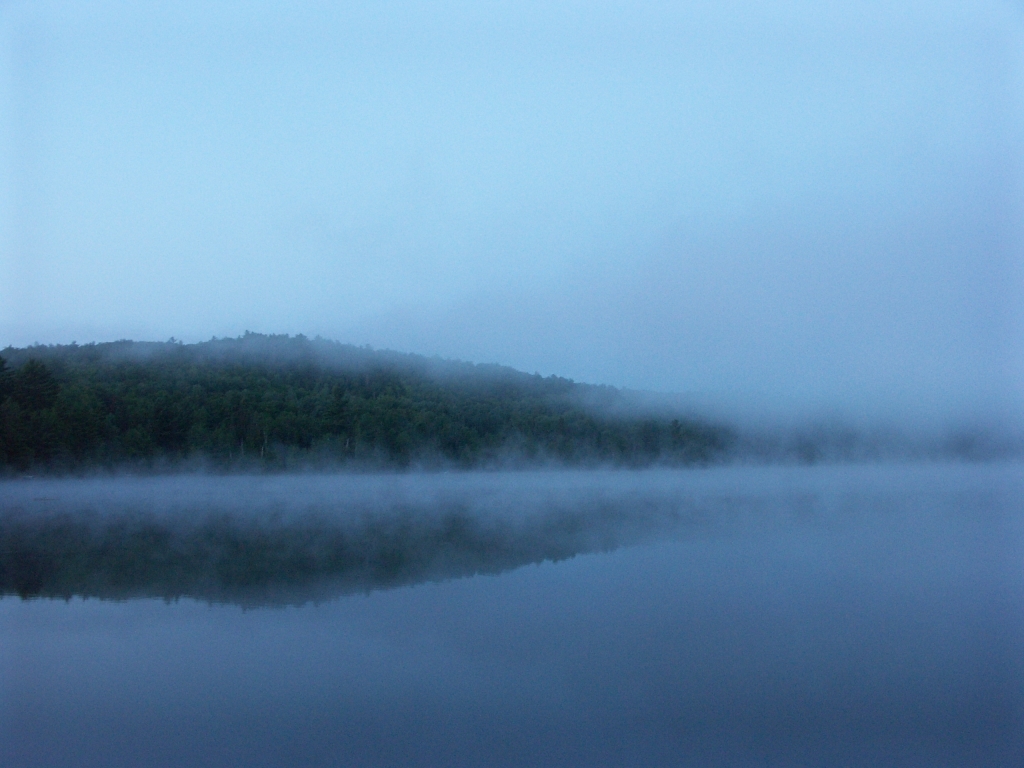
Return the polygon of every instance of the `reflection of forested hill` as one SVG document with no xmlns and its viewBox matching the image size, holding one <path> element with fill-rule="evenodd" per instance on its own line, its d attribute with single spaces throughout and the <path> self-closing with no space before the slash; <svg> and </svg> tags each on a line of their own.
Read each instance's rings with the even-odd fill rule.
<svg viewBox="0 0 1024 768">
<path fill-rule="evenodd" d="M 0 508 L 0 596 L 69 598 L 73 596 L 124 599 L 140 597 L 191 598 L 253 606 L 271 604 L 298 604 L 359 592 L 484 573 L 497 573 L 531 563 L 561 559 L 640 540 L 680 522 L 682 512 L 671 505 L 601 505 L 538 510 L 516 521 L 477 517 L 457 504 L 441 509 L 405 508 L 352 516 L 346 524 L 329 514 L 310 513 L 297 517 L 234 511 L 199 511 L 169 516 L 135 513 L 103 514 L 79 510 L 52 512 L 43 499 L 43 511 Z"/>
<path fill-rule="evenodd" d="M 617 389 L 576 384 L 568 379 L 525 374 L 509 368 L 445 361 L 297 337 L 250 335 L 196 344 L 131 342 L 4 349 L 7 368 L 0 373 L 0 468 L 64 468 L 205 458 L 219 465 L 284 467 L 307 462 L 352 462 L 370 465 L 453 464 L 464 466 L 509 462 L 613 463 L 627 465 L 705 461 L 722 451 L 727 436 L 724 430 L 686 420 L 625 415 Z"/>
</svg>

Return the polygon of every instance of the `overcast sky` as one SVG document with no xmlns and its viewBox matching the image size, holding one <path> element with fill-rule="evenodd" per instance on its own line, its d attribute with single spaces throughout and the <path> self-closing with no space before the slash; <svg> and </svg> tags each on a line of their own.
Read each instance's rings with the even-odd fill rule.
<svg viewBox="0 0 1024 768">
<path fill-rule="evenodd" d="M 0 346 L 127 338 L 195 341 L 245 332 L 294 333 L 563 375 L 584 381 L 684 393 L 701 402 L 783 413 L 827 410 L 881 416 L 1024 415 L 1024 8 L 1013 2 L 686 2 L 240 3 L 31 2 L 0 4 Z"/>
</svg>

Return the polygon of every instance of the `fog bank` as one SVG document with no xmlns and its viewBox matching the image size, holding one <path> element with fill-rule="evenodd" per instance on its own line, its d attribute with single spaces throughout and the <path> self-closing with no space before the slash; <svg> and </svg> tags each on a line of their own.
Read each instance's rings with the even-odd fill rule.
<svg viewBox="0 0 1024 768">
<path fill-rule="evenodd" d="M 857 509 L 870 497 L 872 509 L 911 491 L 920 499 L 914 513 L 928 514 L 928 500 L 933 497 L 948 505 L 950 494 L 986 494 L 1003 501 L 1019 483 L 1007 465 L 977 466 L 940 464 L 818 468 L 738 467 L 696 470 L 485 472 L 419 475 L 192 476 L 0 481 L 0 594 L 32 598 L 190 598 L 250 606 L 292 604 L 327 600 L 340 595 L 488 573 L 666 538 L 719 537 L 804 526 L 832 528 L 858 522 Z"/>
<path fill-rule="evenodd" d="M 1013 2 L 753 2 L 631 4 L 618 2 L 394 2 L 381 5 L 202 2 L 127 5 L 109 0 L 40 0 L 0 6 L 0 346 L 129 338 L 196 341 L 244 333 L 301 333 L 641 390 L 679 393 L 728 415 L 806 420 L 823 413 L 877 424 L 1024 423 L 1024 16 Z"/>
</svg>

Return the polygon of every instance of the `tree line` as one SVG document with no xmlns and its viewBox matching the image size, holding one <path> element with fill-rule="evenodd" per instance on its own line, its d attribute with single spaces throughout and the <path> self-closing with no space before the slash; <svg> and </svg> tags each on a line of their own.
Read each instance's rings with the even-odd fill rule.
<svg viewBox="0 0 1024 768">
<path fill-rule="evenodd" d="M 250 334 L 195 344 L 120 341 L 102 344 L 7 347 L 0 357 L 0 467 L 7 471 L 72 471 L 92 467 L 172 465 L 199 459 L 221 467 L 287 468 L 306 463 L 344 463 L 369 467 L 448 466 L 472 467 L 513 463 L 613 464 L 633 466 L 706 462 L 723 453 L 730 436 L 725 429 L 688 419 L 617 415 L 598 406 L 621 397 L 613 388 L 582 385 L 560 377 L 531 375 L 498 366 L 483 366 L 356 347 L 320 339 Z"/>
</svg>

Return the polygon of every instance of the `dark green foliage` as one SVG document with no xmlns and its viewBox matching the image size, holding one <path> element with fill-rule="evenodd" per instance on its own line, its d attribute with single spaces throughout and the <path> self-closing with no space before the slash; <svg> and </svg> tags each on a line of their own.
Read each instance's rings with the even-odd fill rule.
<svg viewBox="0 0 1024 768">
<path fill-rule="evenodd" d="M 698 423 L 605 416 L 583 401 L 618 396 L 611 388 L 587 387 L 562 378 L 533 376 L 497 366 L 478 366 L 353 347 L 317 339 L 251 335 L 193 345 L 122 342 L 3 350 L 11 366 L 0 366 L 0 468 L 74 469 L 98 464 L 176 462 L 199 456 L 225 466 L 287 467 L 302 462 L 353 462 L 369 466 L 449 463 L 470 466 L 507 461 L 628 464 L 675 463 L 710 460 L 724 448 L 725 432 Z"/>
<path fill-rule="evenodd" d="M 31 358 L 11 377 L 10 394 L 20 406 L 29 411 L 38 411 L 51 407 L 56 400 L 60 387 L 47 367 L 38 360 Z"/>
<path fill-rule="evenodd" d="M 8 370 L 6 360 L 2 357 L 0 357 L 0 404 L 6 398 L 9 392 L 10 371 Z"/>
</svg>

